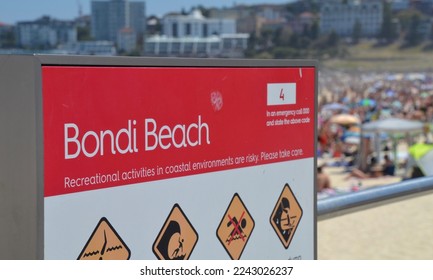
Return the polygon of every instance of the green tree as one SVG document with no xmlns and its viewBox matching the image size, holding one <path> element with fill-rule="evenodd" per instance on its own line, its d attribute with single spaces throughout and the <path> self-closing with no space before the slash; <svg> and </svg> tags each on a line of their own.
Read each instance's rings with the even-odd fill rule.
<svg viewBox="0 0 433 280">
<path fill-rule="evenodd" d="M 281 38 L 282 40 L 282 34 L 283 28 L 281 27 L 276 28 L 273 32 L 272 39 L 272 40 L 274 44 L 274 45 L 279 46 L 281 46 L 283 44 Z"/>
<path fill-rule="evenodd" d="M 393 23 L 393 19 L 391 7 L 391 3 L 384 1 L 383 12 L 383 20 L 380 33 L 379 38 L 383 40 L 387 43 L 390 43 L 394 41 L 398 36 L 395 24 Z"/>
<path fill-rule="evenodd" d="M 273 40 L 274 36 L 273 31 L 269 29 L 264 29 L 266 30 L 262 30 L 260 36 L 258 40 L 258 43 L 260 47 L 261 48 L 267 50 L 265 49 L 270 49 L 273 45 Z"/>
<path fill-rule="evenodd" d="M 207 18 L 210 16 L 210 9 L 207 8 L 202 5 L 200 5 L 196 6 L 194 9 L 194 7 L 190 10 L 196 9 L 200 10 L 203 16 Z"/>
<path fill-rule="evenodd" d="M 353 28 L 352 39 L 353 44 L 358 44 L 360 39 L 362 35 L 362 26 L 361 22 L 357 19 L 354 24 Z"/>
<path fill-rule="evenodd" d="M 90 29 L 88 26 L 83 27 L 79 26 L 78 28 L 77 26 L 77 37 L 78 41 L 88 41 L 92 39 Z"/>
<path fill-rule="evenodd" d="M 315 20 L 311 26 L 310 29 L 310 37 L 313 41 L 314 40 L 318 39 L 319 35 L 319 24 L 317 20 Z"/>
<path fill-rule="evenodd" d="M 290 37 L 289 42 L 289 46 L 292 48 L 299 48 L 300 46 L 301 36 L 296 33 L 293 33 Z"/>
<path fill-rule="evenodd" d="M 431 28 L 429 36 L 429 40 L 433 41 L 433 28 Z"/>
<path fill-rule="evenodd" d="M 249 37 L 248 39 L 247 48 L 244 53 L 247 58 L 251 58 L 255 56 L 256 54 L 256 49 L 258 42 L 257 36 L 256 36 L 255 32 L 252 32 Z"/>
<path fill-rule="evenodd" d="M 283 59 L 296 58 L 300 57 L 300 53 L 299 49 L 290 48 L 286 47 L 282 48 L 283 47 L 278 47 L 274 49 L 272 53 L 274 59 Z"/>
<path fill-rule="evenodd" d="M 410 28 L 412 19 L 415 16 L 419 16 L 417 17 L 421 18 L 423 17 L 422 13 L 417 10 L 413 9 L 407 9 L 409 10 L 404 10 L 397 14 L 397 18 L 401 28 L 401 30 L 403 33 L 407 33 Z"/>
<path fill-rule="evenodd" d="M 422 35 L 419 30 L 421 22 L 421 17 L 417 14 L 413 14 L 411 18 L 409 28 L 405 38 L 407 43 L 409 46 L 413 46 L 418 44 L 423 40 Z"/>
<path fill-rule="evenodd" d="M 12 27 L 10 29 L 3 31 L 5 32 L 0 33 L 0 48 L 11 48 L 15 47 L 16 43 L 15 37 L 15 33 Z"/>
<path fill-rule="evenodd" d="M 293 1 L 292 3 L 288 3 L 286 6 L 286 10 L 291 13 L 296 14 L 300 14 L 304 12 L 310 12 L 314 14 L 318 13 L 320 9 L 321 1 L 319 0 L 305 0 L 301 1 Z"/>
<path fill-rule="evenodd" d="M 320 5 L 319 0 L 308 0 L 308 1 L 310 4 L 310 9 L 308 10 L 314 14 L 315 14 L 319 13 L 320 9 Z"/>
<path fill-rule="evenodd" d="M 340 39 L 338 35 L 335 31 L 336 30 L 332 30 L 330 34 L 328 35 L 327 42 L 327 47 L 337 47 L 339 45 L 339 41 Z"/>
<path fill-rule="evenodd" d="M 273 45 L 277 47 L 280 46 L 288 46 L 290 42 L 290 38 L 292 34 L 292 32 L 290 28 L 277 27 L 274 31 L 273 30 L 272 37 Z"/>
</svg>

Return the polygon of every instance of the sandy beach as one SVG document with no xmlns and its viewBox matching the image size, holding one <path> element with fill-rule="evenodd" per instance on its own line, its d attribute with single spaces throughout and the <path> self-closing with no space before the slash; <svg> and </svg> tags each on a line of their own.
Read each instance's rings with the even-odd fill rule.
<svg viewBox="0 0 433 280">
<path fill-rule="evenodd" d="M 433 194 L 430 194 L 409 199 L 329 219 L 318 222 L 318 260 L 324 260 L 417 260 L 424 259 L 433 260 L 433 215 Z M 323 169 L 331 178 L 332 186 L 337 190 L 343 192 L 350 191 L 353 180 L 346 180 L 347 174 L 342 167 L 327 167 Z M 361 180 L 362 188 L 366 188 L 399 182 L 402 177 L 392 176 L 386 176 L 378 178 Z"/>
</svg>

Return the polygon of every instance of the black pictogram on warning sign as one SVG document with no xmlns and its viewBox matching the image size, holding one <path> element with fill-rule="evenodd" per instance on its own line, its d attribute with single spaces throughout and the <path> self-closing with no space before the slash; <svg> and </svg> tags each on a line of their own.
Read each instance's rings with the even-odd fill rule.
<svg viewBox="0 0 433 280">
<path fill-rule="evenodd" d="M 77 260 L 128 260 L 130 257 L 130 251 L 129 249 L 107 219 L 104 216 L 99 222 L 80 254 Z"/>
<path fill-rule="evenodd" d="M 303 212 L 300 205 L 288 184 L 287 183 L 284 187 L 282 192 L 270 217 L 270 222 L 280 240 L 286 249 L 288 248 L 291 242 L 302 217 Z"/>
<path fill-rule="evenodd" d="M 188 260 L 198 240 L 198 235 L 194 228 L 178 204 L 175 204 L 165 222 L 153 245 L 153 253 L 161 260 Z"/>
<path fill-rule="evenodd" d="M 238 194 L 236 193 L 233 197 L 217 229 L 216 235 L 227 252 L 232 259 L 240 259 L 244 249 L 252 233 L 255 224 L 253 219 Z"/>
</svg>

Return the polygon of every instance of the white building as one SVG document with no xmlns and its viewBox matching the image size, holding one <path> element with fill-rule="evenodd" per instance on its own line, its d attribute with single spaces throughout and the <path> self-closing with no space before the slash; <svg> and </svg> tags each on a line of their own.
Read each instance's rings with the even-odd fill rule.
<svg viewBox="0 0 433 280">
<path fill-rule="evenodd" d="M 205 18 L 199 10 L 195 10 L 189 15 L 185 15 L 173 14 L 165 16 L 162 21 L 163 29 L 163 36 L 153 36 L 146 39 L 145 48 L 145 55 L 152 56 L 177 56 L 200 57 L 243 57 L 248 42 L 249 34 L 243 33 L 236 33 L 236 20 L 227 18 Z"/>
<path fill-rule="evenodd" d="M 18 22 L 16 27 L 17 39 L 17 44 L 22 47 L 41 48 L 53 48 L 60 44 L 77 42 L 77 33 L 75 23 L 71 21 L 65 21 L 53 19 L 47 16 L 45 16 L 33 21 L 28 21 Z"/>
<path fill-rule="evenodd" d="M 124 28 L 120 30 L 119 30 L 117 38 L 117 48 L 119 51 L 126 52 L 131 52 L 137 49 L 137 34 L 130 28 Z"/>
<path fill-rule="evenodd" d="M 195 56 L 199 57 L 210 56 L 216 56 L 220 49 L 220 39 L 216 36 L 204 38 L 195 38 L 189 37 L 179 38 L 163 36 L 152 36 L 146 40 L 145 55 L 162 56 Z"/>
<path fill-rule="evenodd" d="M 81 41 L 83 42 L 78 42 L 66 44 L 59 46 L 57 50 L 59 53 L 79 55 L 91 55 L 110 56 L 114 56 L 117 52 L 115 47 L 114 42 L 108 41 Z"/>
<path fill-rule="evenodd" d="M 163 36 L 154 36 L 147 39 L 145 46 L 145 54 L 151 56 L 158 56 L 207 57 L 215 57 L 236 58 L 243 57 L 243 53 L 247 46 L 249 35 L 241 33 L 243 34 L 225 34 L 218 36 L 215 35 L 204 38 L 194 37 L 185 37 L 179 38 Z"/>
<path fill-rule="evenodd" d="M 212 35 L 231 34 L 236 34 L 236 23 L 235 19 L 219 18 L 205 18 L 199 10 L 194 10 L 190 15 L 169 15 L 165 16 L 162 22 L 163 26 L 163 34 L 167 36 L 176 38 L 179 37 L 208 37 Z"/>
<path fill-rule="evenodd" d="M 334 31 L 341 36 L 351 36 L 353 33 L 354 27 L 357 21 L 361 24 L 361 28 L 362 36 L 369 37 L 373 37 L 379 34 L 383 20 L 383 5 L 382 0 L 349 0 L 345 1 L 337 0 L 330 0 L 322 3 L 320 18 L 320 27 L 321 33 L 326 34 Z"/>
</svg>

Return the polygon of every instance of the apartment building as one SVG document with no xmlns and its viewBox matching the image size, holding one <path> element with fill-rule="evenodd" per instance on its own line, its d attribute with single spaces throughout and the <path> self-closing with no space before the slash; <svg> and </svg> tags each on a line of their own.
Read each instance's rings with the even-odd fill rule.
<svg viewBox="0 0 433 280">
<path fill-rule="evenodd" d="M 164 17 L 162 22 L 163 28 L 163 34 L 167 36 L 176 38 L 181 37 L 208 37 L 212 35 L 229 34 L 236 34 L 236 22 L 234 19 L 226 18 L 206 18 L 202 15 L 201 11 L 197 9 L 192 11 L 192 13 L 188 15 L 174 14 L 170 14 Z"/>
<path fill-rule="evenodd" d="M 145 32 L 145 27 L 146 23 L 145 16 L 145 1 L 139 1 L 117 0 L 103 1 L 91 1 L 91 31 L 92 37 L 96 40 L 106 40 L 116 42 L 119 40 L 119 36 L 123 38 L 125 28 L 132 30 L 137 38 L 142 37 Z"/>
<path fill-rule="evenodd" d="M 0 22 L 0 48 L 5 47 L 10 47 L 14 45 L 14 26 L 6 24 L 7 23 Z"/>
<path fill-rule="evenodd" d="M 359 22 L 361 26 L 362 37 L 374 37 L 380 32 L 383 20 L 383 4 L 382 0 L 349 0 L 345 1 L 337 0 L 328 0 L 322 4 L 320 15 L 320 27 L 321 33 L 326 34 L 335 31 L 340 36 L 347 37 L 352 35 L 356 23 Z"/>
<path fill-rule="evenodd" d="M 44 16 L 34 21 L 22 21 L 17 23 L 16 28 L 16 39 L 18 47 L 29 48 L 37 48 L 44 49 L 56 47 L 60 44 L 71 43 L 77 41 L 77 33 L 75 23 L 74 21 L 57 20 L 48 16 Z"/>
</svg>

